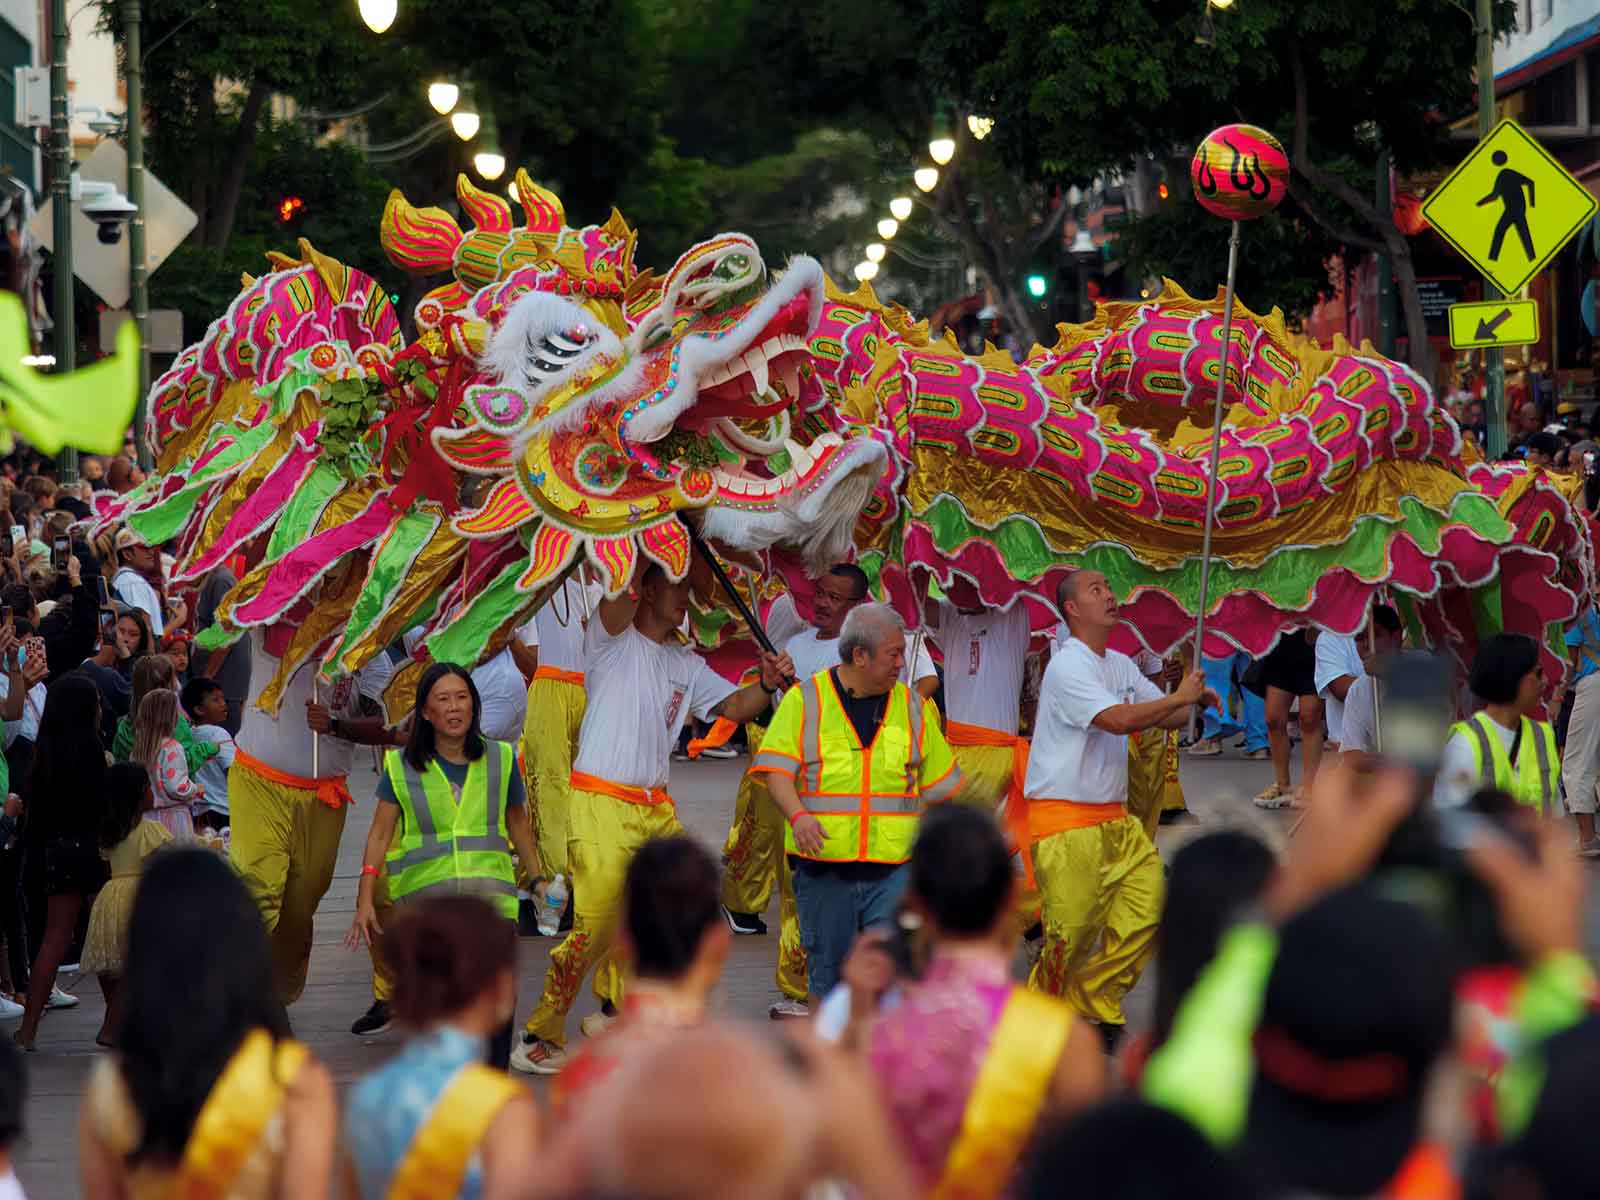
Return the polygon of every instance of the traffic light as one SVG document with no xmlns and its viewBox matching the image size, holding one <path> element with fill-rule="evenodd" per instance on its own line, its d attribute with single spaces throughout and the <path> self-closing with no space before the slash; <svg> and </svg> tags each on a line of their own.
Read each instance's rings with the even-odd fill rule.
<svg viewBox="0 0 1600 1200">
<path fill-rule="evenodd" d="M 302 215 L 307 207 L 304 199 L 296 195 L 292 195 L 284 198 L 277 207 L 277 216 L 281 223 L 289 224 Z"/>
<path fill-rule="evenodd" d="M 1048 280 L 1042 273 L 1034 272 L 1026 276 L 1025 285 L 1030 296 L 1036 299 L 1042 299 L 1048 291 Z"/>
</svg>

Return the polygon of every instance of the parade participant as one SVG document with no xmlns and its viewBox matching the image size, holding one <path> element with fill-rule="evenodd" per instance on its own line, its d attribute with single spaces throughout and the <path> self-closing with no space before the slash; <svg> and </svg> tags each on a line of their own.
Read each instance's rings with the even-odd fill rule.
<svg viewBox="0 0 1600 1200">
<path fill-rule="evenodd" d="M 394 1196 L 449 1196 L 463 1200 L 531 1194 L 538 1179 L 539 1122 L 533 1096 L 503 1072 L 484 1065 L 485 1046 L 515 1017 L 517 932 L 492 905 L 474 896 L 440 896 L 403 905 L 384 932 L 384 948 L 395 974 L 393 1002 L 397 1018 L 414 1033 L 399 1054 L 355 1084 L 345 1108 L 348 1195 L 365 1200 Z"/>
<path fill-rule="evenodd" d="M 839 563 L 818 580 L 812 601 L 812 628 L 794 636 L 783 647 L 796 664 L 796 679 L 804 680 L 838 665 L 840 658 L 838 645 L 843 624 L 849 613 L 869 599 L 870 582 L 865 572 L 853 563 Z M 925 697 L 930 697 L 938 690 L 939 678 L 925 635 L 907 635 L 907 664 L 900 680 Z M 914 663 L 910 652 L 914 641 L 916 650 Z"/>
<path fill-rule="evenodd" d="M 1404 647 L 1404 631 L 1398 613 L 1386 604 L 1374 607 L 1369 635 L 1361 638 L 1358 643 L 1363 673 L 1349 687 L 1344 698 L 1341 751 L 1359 767 L 1371 767 L 1380 748 L 1376 709 L 1379 698 L 1379 679 L 1391 655 Z"/>
<path fill-rule="evenodd" d="M 907 866 L 920 814 L 927 806 L 951 799 L 963 778 L 940 728 L 936 706 L 899 683 L 907 652 L 904 624 L 886 605 L 867 604 L 852 608 L 841 629 L 838 663 L 795 684 L 781 703 L 750 771 L 765 774 L 769 791 L 788 822 L 784 846 L 792 859 L 801 933 L 805 948 L 811 1012 L 837 983 L 845 957 L 860 930 L 892 919 L 909 874 Z"/>
<path fill-rule="evenodd" d="M 1261 664 L 1261 685 L 1263 689 L 1270 753 L 1274 770 L 1274 783 L 1254 797 L 1253 804 L 1264 809 L 1278 809 L 1294 804 L 1303 804 L 1320 763 L 1325 737 L 1322 701 L 1315 683 L 1315 652 L 1304 630 L 1293 630 L 1283 634 Z M 1291 786 L 1289 721 L 1292 708 L 1297 699 L 1302 762 L 1301 783 L 1297 789 Z"/>
<path fill-rule="evenodd" d="M 900 978 L 880 933 L 867 932 L 846 969 L 853 1022 L 864 1013 L 866 1029 L 851 1040 L 862 1045 L 897 1134 L 927 1194 L 983 1198 L 1007 1196 L 1022 1152 L 1042 1120 L 1073 1115 L 1102 1100 L 1108 1089 L 1107 1070 L 1099 1039 L 1063 1002 L 1011 984 L 1010 965 L 1016 949 L 1016 880 L 1011 867 L 1011 850 L 990 814 L 950 804 L 925 815 L 911 853 L 906 901 L 931 945 L 927 963 L 911 978 Z M 898 981 L 899 1000 L 890 1010 L 876 1012 L 883 990 Z"/>
<path fill-rule="evenodd" d="M 1327 735 L 1326 742 L 1328 749 L 1337 750 L 1342 746 L 1345 702 L 1349 689 L 1364 672 L 1356 637 L 1320 632 L 1316 639 L 1315 650 L 1314 683 L 1323 701 Z M 1365 629 L 1361 636 L 1365 639 Z"/>
<path fill-rule="evenodd" d="M 1498 634 L 1485 641 L 1477 652 L 1468 681 L 1472 692 L 1485 706 L 1468 720 L 1455 723 L 1441 755 L 1433 797 L 1436 808 L 1462 808 L 1479 788 L 1491 786 L 1512 795 L 1518 803 L 1549 817 L 1559 811 L 1561 778 L 1553 728 L 1550 723 L 1530 718 L 1542 701 L 1544 678 L 1538 643 L 1524 635 Z"/>
<path fill-rule="evenodd" d="M 302 1045 L 289 1039 L 287 1019 L 276 997 L 272 962 L 257 910 L 234 872 L 213 852 L 194 848 L 157 855 L 147 866 L 135 897 L 128 941 L 118 1053 L 98 1062 L 90 1078 L 78 1132 L 84 1195 L 92 1200 L 173 1196 L 225 1196 L 240 1200 L 322 1200 L 329 1195 L 338 1111 L 332 1078 Z"/>
<path fill-rule="evenodd" d="M 389 902 L 402 906 L 409 900 L 460 894 L 479 895 L 512 924 L 517 920 L 516 871 L 508 845 L 524 863 L 538 861 L 527 819 L 524 793 L 510 744 L 488 738 L 481 732 L 482 704 L 470 674 L 460 665 L 436 662 L 425 671 L 418 685 L 406 748 L 387 752 L 378 783 L 377 804 L 367 838 L 355 913 L 347 941 L 349 947 L 376 946 L 378 959 L 387 961 L 379 936 Z M 510 1017 L 490 1048 L 490 1064 L 503 1068 L 511 1048 L 511 1026 Z"/>
<path fill-rule="evenodd" d="M 579 1052 L 554 1084 L 553 1109 L 560 1119 L 584 1093 L 651 1042 L 701 1022 L 719 982 L 731 947 L 731 935 L 719 913 L 719 874 L 717 862 L 690 836 L 680 835 L 646 842 L 628 867 L 619 948 L 628 967 L 626 1000 L 618 1023 Z"/>
<path fill-rule="evenodd" d="M 515 744 L 524 729 L 529 683 L 537 668 L 539 639 L 535 620 L 531 619 L 515 630 L 505 647 L 471 672 L 472 681 L 480 699 L 483 735 L 491 740 Z"/>
<path fill-rule="evenodd" d="M 791 874 L 785 864 L 783 850 L 783 821 L 760 776 L 746 773 L 741 779 L 736 797 L 734 817 L 722 850 L 724 868 L 721 895 L 721 909 L 732 932 L 739 935 L 766 934 L 768 929 L 761 915 L 768 906 L 774 886 L 778 888 L 780 929 L 776 982 L 782 998 L 769 1006 L 768 1013 L 774 1019 L 806 1017 L 805 957 L 800 938 Z M 765 618 L 765 631 L 774 645 L 782 647 L 806 631 L 791 595 L 787 593 L 775 599 Z M 745 727 L 750 755 L 757 755 L 768 728 L 764 722 L 751 721 Z"/>
<path fill-rule="evenodd" d="M 1018 737 L 1022 683 L 1031 630 L 1026 606 L 1019 601 L 1006 611 L 990 611 L 983 606 L 975 588 L 959 580 L 946 591 L 951 599 L 938 605 L 930 625 L 944 655 L 946 735 L 962 772 L 962 786 L 952 800 L 995 813 L 1014 791 L 1020 800 L 1021 771 L 1025 769 L 1027 746 Z"/>
<path fill-rule="evenodd" d="M 1101 572 L 1079 569 L 1063 577 L 1056 599 L 1073 637 L 1055 652 L 1044 678 L 1025 787 L 1031 860 L 1041 892 L 1045 944 L 1029 979 L 1033 987 L 1064 998 L 1082 1016 L 1099 1024 L 1109 1043 L 1123 1028 L 1122 998 L 1136 982 L 1153 950 L 1163 891 L 1162 867 L 1156 849 L 1139 820 L 1128 812 L 1128 734 L 1148 729 L 1182 727 L 1195 704 L 1216 697 L 1205 688 L 1202 672 L 1191 672 L 1169 696 L 1143 676 L 1130 658 L 1106 646 L 1118 622 L 1116 599 Z"/>
<path fill-rule="evenodd" d="M 616 600 L 602 600 L 585 636 L 586 684 L 589 698 L 571 778 L 568 860 L 572 870 L 574 919 L 571 933 L 552 953 L 541 998 L 512 1057 L 512 1067 L 529 1073 L 554 1074 L 565 1066 L 565 1019 L 583 979 L 609 953 L 617 926 L 626 865 L 633 853 L 652 837 L 669 836 L 682 830 L 667 786 L 671 751 L 687 717 L 720 717 L 738 723 L 760 714 L 781 680 L 795 674 L 789 656 L 762 655 L 762 679 L 740 690 L 720 677 L 692 649 L 673 640 L 687 613 L 689 583 L 671 581 L 659 565 L 641 560 L 630 585 Z M 599 993 L 614 1006 L 618 996 Z"/>
<path fill-rule="evenodd" d="M 526 690 L 526 712 L 520 747 L 524 783 L 541 860 L 540 872 L 549 880 L 560 874 L 571 878 L 567 855 L 568 803 L 571 770 L 586 706 L 583 666 L 584 634 L 593 604 L 598 598 L 598 589 L 590 590 L 577 573 L 569 577 L 533 617 L 536 636 L 533 677 Z"/>
<path fill-rule="evenodd" d="M 235 745 L 235 758 L 228 777 L 232 862 L 258 902 L 272 952 L 279 999 L 286 1006 L 298 998 L 304 986 L 311 952 L 314 914 L 331 881 L 350 797 L 346 781 L 356 744 L 391 746 L 399 743 L 380 717 L 360 717 L 357 702 L 358 679 L 346 678 L 326 687 L 332 698 L 325 704 L 313 699 L 313 666 L 300 667 L 282 690 L 279 712 L 271 715 L 253 704 L 248 706 Z M 278 661 L 266 653 L 260 634 L 252 633 L 252 673 L 256 679 L 272 680 Z M 313 737 L 321 738 L 313 760 Z"/>
<path fill-rule="evenodd" d="M 1562 749 L 1562 776 L 1567 805 L 1576 820 L 1579 853 L 1585 857 L 1600 857 L 1600 837 L 1596 836 L 1595 813 L 1600 804 L 1600 615 L 1593 592 L 1579 617 L 1567 628 L 1564 639 L 1571 657 L 1572 671 L 1569 686 L 1572 690 L 1571 712 Z"/>
</svg>

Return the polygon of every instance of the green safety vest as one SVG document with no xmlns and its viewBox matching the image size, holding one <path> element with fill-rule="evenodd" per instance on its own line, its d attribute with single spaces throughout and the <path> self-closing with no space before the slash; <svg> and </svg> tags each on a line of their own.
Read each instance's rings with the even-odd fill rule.
<svg viewBox="0 0 1600 1200">
<path fill-rule="evenodd" d="M 386 752 L 385 768 L 402 812 L 400 825 L 386 858 L 389 893 L 394 900 L 417 896 L 470 894 L 481 896 L 507 918 L 516 920 L 518 909 L 513 861 L 509 851 L 506 812 L 509 786 L 514 764 L 512 747 L 507 743 L 484 739 L 485 753 L 470 764 L 458 805 L 444 771 L 434 761 L 420 774 L 397 749 Z"/>
<path fill-rule="evenodd" d="M 1553 728 L 1551 723 L 1522 718 L 1517 760 L 1513 763 L 1489 715 L 1480 711 L 1467 721 L 1457 722 L 1451 731 L 1463 735 L 1473 747 L 1476 766 L 1480 781 L 1510 794 L 1520 804 L 1535 808 L 1545 815 L 1550 815 L 1558 797 L 1559 763 Z"/>
</svg>

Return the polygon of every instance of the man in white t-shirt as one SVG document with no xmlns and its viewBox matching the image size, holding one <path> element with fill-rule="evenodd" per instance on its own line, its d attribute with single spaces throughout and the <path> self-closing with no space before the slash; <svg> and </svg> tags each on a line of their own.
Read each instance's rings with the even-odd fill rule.
<svg viewBox="0 0 1600 1200">
<path fill-rule="evenodd" d="M 866 573 L 855 564 L 839 563 L 819 580 L 813 599 L 813 627 L 794 636 L 783 647 L 796 664 L 796 679 L 803 680 L 839 665 L 839 638 L 843 623 L 849 612 L 870 598 L 870 585 Z M 907 633 L 906 666 L 900 679 L 925 699 L 932 697 L 940 683 L 925 631 Z"/>
<path fill-rule="evenodd" d="M 1327 749 L 1332 750 L 1342 745 L 1345 701 L 1349 689 L 1364 672 L 1355 637 L 1324 632 L 1316 637 L 1314 682 L 1318 692 L 1324 699 L 1327 734 Z"/>
<path fill-rule="evenodd" d="M 952 801 L 998 813 L 1011 791 L 1017 748 L 1023 678 L 1031 633 L 1028 610 L 1020 600 L 1004 611 L 985 608 L 975 588 L 962 581 L 947 589 L 950 599 L 937 604 L 933 631 L 944 656 L 946 736 L 962 772 L 962 784 Z"/>
<path fill-rule="evenodd" d="M 628 862 L 644 841 L 682 832 L 667 786 L 671 752 L 686 718 L 746 721 L 762 713 L 781 680 L 794 674 L 794 665 L 787 655 L 762 655 L 762 679 L 738 690 L 674 635 L 687 615 L 689 583 L 671 581 L 657 564 L 640 565 L 629 588 L 618 599 L 602 601 L 585 634 L 585 682 L 589 699 L 571 775 L 568 852 L 572 874 L 573 924 L 571 933 L 552 953 L 541 999 L 512 1055 L 511 1066 L 526 1073 L 557 1074 L 565 1065 L 565 1020 L 582 980 L 610 951 L 620 917 L 621 896 Z"/>
<path fill-rule="evenodd" d="M 125 527 L 116 534 L 114 546 L 120 565 L 112 580 L 111 588 L 116 597 L 128 605 L 144 612 L 154 636 L 159 640 L 164 634 L 166 617 L 158 590 L 150 581 L 150 576 L 160 574 L 160 564 L 156 550 L 131 528 Z"/>
<path fill-rule="evenodd" d="M 1365 766 L 1380 749 L 1376 719 L 1376 705 L 1379 699 L 1377 677 L 1392 654 L 1402 648 L 1403 629 L 1397 612 L 1385 604 L 1374 608 L 1370 640 L 1364 635 L 1358 642 L 1363 671 L 1348 688 L 1343 699 L 1341 716 L 1341 750 L 1359 766 Z"/>
<path fill-rule="evenodd" d="M 530 619 L 516 630 L 504 648 L 471 672 L 472 681 L 479 694 L 482 736 L 495 740 L 515 743 L 521 735 L 528 701 L 528 680 L 537 670 L 539 637 L 535 619 Z"/>
<path fill-rule="evenodd" d="M 1196 704 L 1215 699 L 1198 670 L 1187 675 L 1172 694 L 1164 695 L 1127 656 L 1107 648 L 1118 619 L 1116 598 L 1101 572 L 1078 569 L 1061 580 L 1056 599 L 1073 637 L 1055 652 L 1043 680 L 1025 787 L 1031 862 L 1041 894 L 1045 944 L 1030 976 L 1031 987 L 1063 998 L 1085 1018 L 1100 1024 L 1109 1043 L 1123 1028 L 1122 998 L 1135 984 L 1154 949 L 1164 889 L 1163 869 L 1154 845 L 1139 820 L 1127 812 L 1128 734 L 1148 729 L 1182 727 Z"/>
<path fill-rule="evenodd" d="M 399 744 L 380 716 L 361 717 L 358 703 L 359 675 L 321 686 L 320 699 L 312 701 L 312 668 L 308 663 L 295 672 L 283 689 L 277 714 L 269 714 L 252 702 L 246 706 L 228 779 L 231 833 L 230 858 L 258 904 L 268 934 L 280 996 L 285 1006 L 298 998 L 304 986 L 310 955 L 315 912 L 331 881 L 348 806 L 353 802 L 346 783 L 356 744 L 388 746 Z M 280 660 L 267 652 L 262 634 L 251 632 L 252 678 L 265 685 L 275 678 Z M 318 744 L 313 770 L 313 738 Z"/>
</svg>

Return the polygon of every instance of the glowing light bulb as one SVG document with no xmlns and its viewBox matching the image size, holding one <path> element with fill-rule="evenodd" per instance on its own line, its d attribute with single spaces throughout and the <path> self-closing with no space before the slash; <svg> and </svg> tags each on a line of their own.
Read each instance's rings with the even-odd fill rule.
<svg viewBox="0 0 1600 1200">
<path fill-rule="evenodd" d="M 455 112 L 450 119 L 452 128 L 458 138 L 463 141 L 470 141 L 478 132 L 481 123 L 479 113 L 464 110 Z"/>
<path fill-rule="evenodd" d="M 880 269 L 876 262 L 864 261 L 856 265 L 853 273 L 860 282 L 867 282 L 876 277 Z"/>
<path fill-rule="evenodd" d="M 939 179 L 939 173 L 937 169 L 932 167 L 924 167 L 916 170 L 913 175 L 913 181 L 918 189 L 925 193 L 931 192 L 937 186 Z"/>
<path fill-rule="evenodd" d="M 886 241 L 892 239 L 898 231 L 899 223 L 892 218 L 885 218 L 878 221 L 876 227 L 879 237 Z"/>
<path fill-rule="evenodd" d="M 506 167 L 506 158 L 501 154 L 494 151 L 484 151 L 474 155 L 474 165 L 479 174 L 485 179 L 492 181 L 502 176 Z"/>
<path fill-rule="evenodd" d="M 967 124 L 970 132 L 975 139 L 981 141 L 993 130 L 995 123 L 994 118 L 970 113 L 967 118 Z"/>
<path fill-rule="evenodd" d="M 908 220 L 913 211 L 913 202 L 911 198 L 903 196 L 892 198 L 889 205 L 890 211 L 895 220 L 903 221 Z"/>
<path fill-rule="evenodd" d="M 428 86 L 427 95 L 430 104 L 439 115 L 449 114 L 456 107 L 460 94 L 459 85 L 445 81 L 436 81 Z"/>
<path fill-rule="evenodd" d="M 929 142 L 929 152 L 930 156 L 936 164 L 943 165 L 948 164 L 953 157 L 956 149 L 956 144 L 953 138 L 947 137 L 938 137 Z"/>
<path fill-rule="evenodd" d="M 396 18 L 398 9 L 398 0 L 358 0 L 358 9 L 365 24 L 375 33 L 381 34 L 388 30 Z"/>
<path fill-rule="evenodd" d="M 875 263 L 881 263 L 886 255 L 886 247 L 880 243 L 870 243 L 865 248 L 865 255 L 868 261 Z"/>
</svg>

